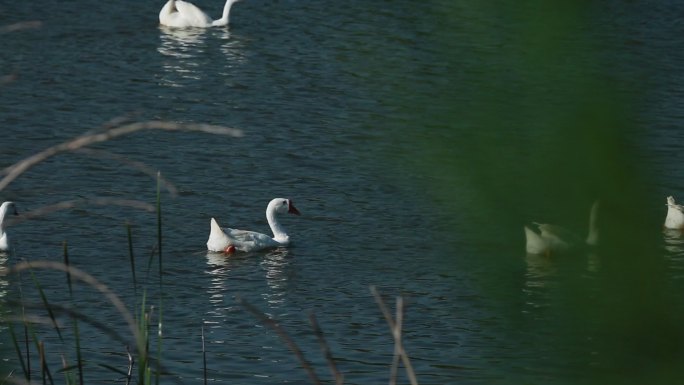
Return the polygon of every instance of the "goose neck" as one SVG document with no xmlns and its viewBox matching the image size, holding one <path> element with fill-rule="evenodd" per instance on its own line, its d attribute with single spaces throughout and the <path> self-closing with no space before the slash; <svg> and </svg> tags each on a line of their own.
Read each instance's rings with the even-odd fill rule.
<svg viewBox="0 0 684 385">
<path fill-rule="evenodd" d="M 275 207 L 269 206 L 266 213 L 267 220 L 273 234 L 273 238 L 277 241 L 282 242 L 288 242 L 289 238 L 285 230 L 278 220 L 277 215 L 275 211 Z"/>
<path fill-rule="evenodd" d="M 5 222 L 6 217 L 8 213 L 8 210 L 10 205 L 7 203 L 5 203 L 0 206 L 0 233 L 4 233 L 6 225 Z"/>
<path fill-rule="evenodd" d="M 598 245 L 599 239 L 599 232 L 597 220 L 599 203 L 595 202 L 592 206 L 590 213 L 589 222 L 588 235 L 586 241 L 587 244 L 594 246 Z"/>
</svg>

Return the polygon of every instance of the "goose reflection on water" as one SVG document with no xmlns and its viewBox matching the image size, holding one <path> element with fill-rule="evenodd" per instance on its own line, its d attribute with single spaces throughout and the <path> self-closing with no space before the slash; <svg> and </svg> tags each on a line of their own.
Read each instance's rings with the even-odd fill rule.
<svg viewBox="0 0 684 385">
<path fill-rule="evenodd" d="M 244 65 L 246 61 L 241 42 L 233 37 L 229 30 L 208 30 L 195 28 L 187 29 L 178 29 L 160 26 L 160 43 L 157 51 L 166 58 L 162 62 L 162 70 L 167 75 L 163 77 L 163 82 L 169 86 L 180 87 L 184 85 L 183 81 L 202 80 L 210 71 L 206 71 L 206 66 L 234 67 Z M 216 51 L 223 56 L 218 61 L 213 54 L 208 57 L 215 58 L 208 62 L 206 50 L 214 48 L 209 42 L 217 41 L 220 45 Z"/>
<path fill-rule="evenodd" d="M 228 255 L 223 253 L 207 252 L 206 257 L 208 267 L 206 271 L 211 277 L 211 282 L 207 290 L 208 297 L 213 308 L 209 315 L 214 318 L 226 318 L 226 312 L 240 306 L 232 299 L 237 294 L 258 291 L 269 306 L 269 312 L 283 305 L 287 284 L 291 274 L 288 268 L 291 262 L 290 250 L 282 247 L 265 252 L 240 253 Z M 268 290 L 256 289 L 264 278 Z M 259 265 L 259 269 L 253 268 Z"/>
<path fill-rule="evenodd" d="M 7 277 L 6 273 L 9 256 L 9 252 L 0 251 L 0 300 L 4 299 L 7 295 L 9 286 L 9 282 L 6 277 Z"/>
</svg>

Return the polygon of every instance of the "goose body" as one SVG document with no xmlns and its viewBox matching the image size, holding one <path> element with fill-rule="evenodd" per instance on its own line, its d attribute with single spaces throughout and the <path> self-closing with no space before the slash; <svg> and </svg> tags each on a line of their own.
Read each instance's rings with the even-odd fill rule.
<svg viewBox="0 0 684 385">
<path fill-rule="evenodd" d="M 273 236 L 253 231 L 228 228 L 221 228 L 215 219 L 211 217 L 210 228 L 210 234 L 207 243 L 207 247 L 209 251 L 218 252 L 225 252 L 229 253 L 235 250 L 246 252 L 255 251 L 282 246 L 288 246 L 291 240 L 276 217 L 280 214 L 291 213 L 291 214 L 300 215 L 299 211 L 296 209 L 291 200 L 284 198 L 275 198 L 269 202 L 266 211 L 266 217 L 272 232 Z"/>
<path fill-rule="evenodd" d="M 666 204 L 668 208 L 666 217 L 664 225 L 665 228 L 670 229 L 684 230 L 684 206 L 676 204 L 674 197 L 668 195 Z"/>
<path fill-rule="evenodd" d="M 9 237 L 6 231 L 6 218 L 8 214 L 18 215 L 15 203 L 14 202 L 8 201 L 0 205 L 0 252 L 4 252 L 9 251 L 10 247 L 10 242 Z"/>
<path fill-rule="evenodd" d="M 592 206 L 590 213 L 589 224 L 589 229 L 587 238 L 583 239 L 572 232 L 560 226 L 545 224 L 535 223 L 536 231 L 528 226 L 524 226 L 526 241 L 526 252 L 529 254 L 538 254 L 549 255 L 568 252 L 590 246 L 597 246 L 599 239 L 599 235 L 596 220 L 598 205 L 596 201 Z"/>
<path fill-rule="evenodd" d="M 232 5 L 239 0 L 226 0 L 221 19 L 214 20 L 199 8 L 193 4 L 189 2 L 181 0 L 168 0 L 159 12 L 159 20 L 160 24 L 169 27 L 177 28 L 194 27 L 204 28 L 216 26 L 226 26 L 229 22 L 229 16 Z"/>
</svg>

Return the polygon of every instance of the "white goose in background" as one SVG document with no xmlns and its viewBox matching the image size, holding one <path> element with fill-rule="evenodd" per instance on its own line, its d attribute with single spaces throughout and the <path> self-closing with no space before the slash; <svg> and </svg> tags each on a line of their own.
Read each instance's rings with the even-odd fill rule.
<svg viewBox="0 0 684 385">
<path fill-rule="evenodd" d="M 301 215 L 295 207 L 290 199 L 282 198 L 275 198 L 269 202 L 266 211 L 266 218 L 274 236 L 272 237 L 266 234 L 251 231 L 226 228 L 221 228 L 213 217 L 211 220 L 211 229 L 207 245 L 208 251 L 230 253 L 236 250 L 245 252 L 256 251 L 281 246 L 287 246 L 290 242 L 289 237 L 284 229 L 278 220 L 277 215 L 287 213 Z"/>
<path fill-rule="evenodd" d="M 226 0 L 223 10 L 222 18 L 214 20 L 199 8 L 190 2 L 179 0 L 168 0 L 159 13 L 159 18 L 160 24 L 169 27 L 181 28 L 188 27 L 197 27 L 204 28 L 218 26 L 226 26 L 229 22 L 229 16 L 232 5 L 239 0 Z"/>
<path fill-rule="evenodd" d="M 676 204 L 675 200 L 673 196 L 668 196 L 666 205 L 668 209 L 664 225 L 665 229 L 669 229 L 684 230 L 684 206 Z"/>
<path fill-rule="evenodd" d="M 9 251 L 10 247 L 10 243 L 8 235 L 5 230 L 6 226 L 6 216 L 9 214 L 18 215 L 15 203 L 7 200 L 0 207 L 0 252 L 4 252 Z"/>
<path fill-rule="evenodd" d="M 597 220 L 598 202 L 595 202 L 592 206 L 590 213 L 588 237 L 584 240 L 571 232 L 559 226 L 535 223 L 539 232 L 533 230 L 527 226 L 524 227 L 526 238 L 526 251 L 530 254 L 542 254 L 548 256 L 552 254 L 567 252 L 573 249 L 589 246 L 597 246 L 599 239 L 599 233 L 596 222 Z"/>
</svg>

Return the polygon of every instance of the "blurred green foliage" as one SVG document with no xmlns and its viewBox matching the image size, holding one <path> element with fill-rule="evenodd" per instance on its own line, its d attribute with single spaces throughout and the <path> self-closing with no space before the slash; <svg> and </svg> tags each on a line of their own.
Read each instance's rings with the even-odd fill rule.
<svg viewBox="0 0 684 385">
<path fill-rule="evenodd" d="M 390 156 L 419 176 L 426 191 L 443 208 L 445 216 L 461 218 L 452 233 L 469 239 L 460 244 L 473 244 L 475 251 L 454 250 L 451 261 L 445 261 L 445 269 L 468 267 L 493 270 L 489 281 L 485 278 L 480 287 L 486 295 L 498 296 L 503 303 L 512 297 L 501 292 L 499 267 L 524 258 L 523 223 L 545 220 L 585 232 L 591 202 L 600 200 L 599 225 L 602 243 L 592 254 L 600 266 L 588 281 L 583 270 L 561 269 L 547 303 L 553 324 L 542 326 L 555 336 L 549 341 L 555 362 L 562 368 L 566 362 L 585 362 L 569 370 L 581 371 L 589 383 L 675 383 L 684 377 L 684 341 L 680 293 L 671 293 L 662 244 L 662 222 L 665 210 L 653 212 L 650 197 L 653 173 L 644 166 L 638 138 L 649 133 L 635 124 L 641 89 L 621 82 L 618 59 L 602 49 L 611 43 L 599 41 L 608 35 L 594 13 L 601 9 L 587 1 L 568 2 L 535 0 L 522 2 L 435 1 L 429 12 L 433 24 L 427 55 L 440 79 L 419 86 L 412 77 L 395 87 L 396 103 L 404 107 L 401 135 L 406 147 Z M 574 383 L 576 376 L 550 375 L 560 383 Z M 532 322 L 520 325 L 530 336 L 539 325 Z M 502 314 L 510 317 L 511 306 L 502 303 Z M 567 356 L 580 350 L 588 356 L 583 359 Z M 588 255 L 563 256 L 585 261 Z M 573 345 L 586 345 L 585 349 L 567 349 Z M 479 244 L 483 250 L 500 249 L 477 254 Z M 535 349 L 533 344 L 520 349 Z"/>
</svg>

